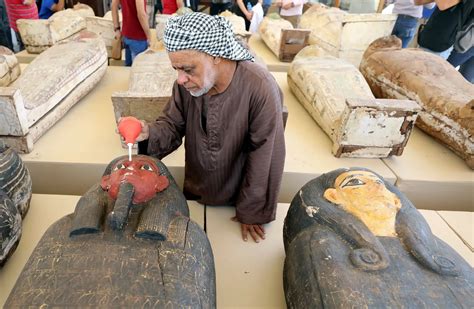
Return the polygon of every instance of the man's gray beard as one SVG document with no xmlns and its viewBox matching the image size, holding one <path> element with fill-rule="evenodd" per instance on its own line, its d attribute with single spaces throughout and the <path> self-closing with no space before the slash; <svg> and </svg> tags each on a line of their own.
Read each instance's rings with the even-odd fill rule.
<svg viewBox="0 0 474 309">
<path fill-rule="evenodd" d="M 190 94 L 194 97 L 199 97 L 209 92 L 209 91 L 212 87 L 212 84 L 211 86 L 205 87 L 196 92 L 190 91 L 189 90 Z"/>
</svg>

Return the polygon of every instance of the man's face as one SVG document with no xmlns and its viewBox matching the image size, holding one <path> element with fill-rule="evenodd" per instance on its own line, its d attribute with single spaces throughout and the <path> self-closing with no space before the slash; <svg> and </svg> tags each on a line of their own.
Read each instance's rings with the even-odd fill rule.
<svg viewBox="0 0 474 309">
<path fill-rule="evenodd" d="M 390 218 L 394 218 L 401 207 L 400 199 L 393 193 L 386 188 L 384 182 L 373 173 L 366 171 L 348 171 L 340 174 L 336 179 L 334 184 L 334 188 L 327 189 L 324 193 L 325 198 L 335 204 L 339 205 L 347 211 L 353 214 L 359 213 L 370 217 L 374 220 L 384 220 Z"/>
<path fill-rule="evenodd" d="M 195 97 L 201 96 L 209 92 L 210 89 L 215 86 L 216 70 L 213 61 L 214 58 L 204 53 L 191 50 L 182 50 L 184 51 L 171 52 L 168 54 L 173 68 L 178 72 L 177 83 L 183 86 Z"/>
</svg>

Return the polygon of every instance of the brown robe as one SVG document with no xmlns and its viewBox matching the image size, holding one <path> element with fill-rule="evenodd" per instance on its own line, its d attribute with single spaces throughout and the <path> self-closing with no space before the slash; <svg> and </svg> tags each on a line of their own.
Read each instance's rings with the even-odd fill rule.
<svg viewBox="0 0 474 309">
<path fill-rule="evenodd" d="M 164 115 L 158 118 L 156 122 L 150 124 L 150 133 L 146 153 L 161 159 L 179 147 L 185 135 L 185 169 L 184 192 L 188 199 L 194 199 L 208 205 L 235 205 L 237 218 L 244 224 L 260 224 L 267 223 L 275 219 L 277 199 L 282 177 L 285 155 L 284 131 L 282 117 L 282 94 L 275 80 L 266 69 L 250 61 L 239 61 L 237 65 L 232 81 L 226 90 L 222 93 L 210 96 L 193 97 L 186 89 L 175 82 L 172 96 L 164 111 Z M 207 112 L 203 118 L 203 106 L 206 106 Z M 140 152 L 146 145 L 140 144 Z"/>
</svg>

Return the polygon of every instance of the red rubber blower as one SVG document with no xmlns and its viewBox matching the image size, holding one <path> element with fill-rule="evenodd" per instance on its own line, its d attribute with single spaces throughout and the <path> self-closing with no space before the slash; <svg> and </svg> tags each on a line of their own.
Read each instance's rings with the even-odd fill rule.
<svg viewBox="0 0 474 309">
<path fill-rule="evenodd" d="M 119 132 L 124 139 L 127 144 L 134 144 L 142 129 L 141 123 L 137 118 L 133 117 L 123 117 L 120 122 L 118 126 L 118 128 Z"/>
</svg>

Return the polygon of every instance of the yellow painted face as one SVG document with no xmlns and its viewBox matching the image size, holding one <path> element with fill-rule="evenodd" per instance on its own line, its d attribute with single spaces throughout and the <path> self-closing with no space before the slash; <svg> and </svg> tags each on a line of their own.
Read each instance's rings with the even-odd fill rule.
<svg viewBox="0 0 474 309">
<path fill-rule="evenodd" d="M 345 210 L 360 218 L 365 223 L 370 227 L 375 225 L 380 229 L 388 220 L 394 223 L 396 214 L 401 207 L 401 203 L 398 197 L 386 188 L 384 183 L 379 177 L 372 173 L 367 171 L 356 171 L 343 172 L 337 177 L 334 184 L 334 188 L 327 189 L 324 193 L 324 197 L 331 202 L 340 206 Z"/>
</svg>

